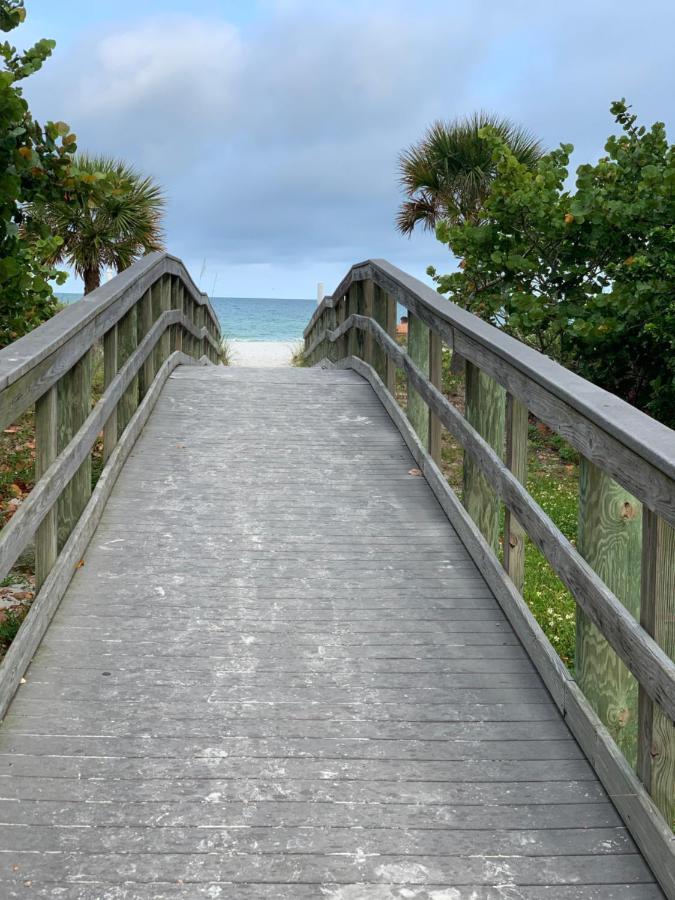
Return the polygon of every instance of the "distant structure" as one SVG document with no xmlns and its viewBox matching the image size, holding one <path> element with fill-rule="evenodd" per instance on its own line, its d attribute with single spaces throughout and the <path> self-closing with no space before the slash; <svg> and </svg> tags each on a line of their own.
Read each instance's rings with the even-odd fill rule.
<svg viewBox="0 0 675 900">
<path fill-rule="evenodd" d="M 321 304 L 325 294 L 324 287 L 324 283 L 320 282 L 317 285 L 317 306 Z"/>
</svg>

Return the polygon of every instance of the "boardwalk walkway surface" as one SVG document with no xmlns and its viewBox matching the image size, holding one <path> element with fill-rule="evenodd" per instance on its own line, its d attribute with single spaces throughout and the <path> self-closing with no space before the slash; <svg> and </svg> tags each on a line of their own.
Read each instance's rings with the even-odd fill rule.
<svg viewBox="0 0 675 900">
<path fill-rule="evenodd" d="M 97 532 L 0 729 L 0 897 L 103 900 L 332 898 L 336 900 L 508 900 L 512 898 L 647 900 L 662 894 L 489 590 L 434 498 L 370 385 L 349 371 L 178 368 L 169 380 L 113 492 Z"/>
</svg>

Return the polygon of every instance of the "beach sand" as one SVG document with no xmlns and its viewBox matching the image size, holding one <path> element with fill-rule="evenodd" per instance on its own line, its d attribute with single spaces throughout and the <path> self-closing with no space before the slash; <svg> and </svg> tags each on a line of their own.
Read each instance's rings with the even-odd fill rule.
<svg viewBox="0 0 675 900">
<path fill-rule="evenodd" d="M 279 367 L 291 365 L 291 358 L 299 342 L 245 341 L 232 340 L 228 342 L 231 350 L 231 365 L 246 367 Z"/>
</svg>

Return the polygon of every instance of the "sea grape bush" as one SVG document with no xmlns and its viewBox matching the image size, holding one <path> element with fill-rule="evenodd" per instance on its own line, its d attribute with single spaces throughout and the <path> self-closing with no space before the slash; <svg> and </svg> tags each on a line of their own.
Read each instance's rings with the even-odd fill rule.
<svg viewBox="0 0 675 900">
<path fill-rule="evenodd" d="M 51 283 L 63 283 L 66 275 L 55 270 L 48 262 L 61 239 L 34 224 L 27 211 L 30 204 L 38 200 L 61 197 L 77 182 L 71 167 L 72 156 L 76 149 L 76 138 L 64 122 L 48 122 L 44 127 L 35 121 L 22 94 L 21 81 L 40 69 L 55 47 L 53 40 L 40 40 L 32 48 L 20 53 L 7 42 L 0 44 L 0 295 L 0 347 L 19 337 L 52 315 L 56 306 Z M 8 33 L 25 20 L 24 0 L 0 0 L 0 29 Z"/>
<path fill-rule="evenodd" d="M 596 163 L 578 166 L 574 190 L 566 187 L 572 145 L 564 144 L 543 156 L 533 169 L 520 163 L 498 135 L 486 128 L 480 134 L 492 149 L 497 171 L 478 224 L 439 222 L 437 235 L 461 261 L 459 271 L 443 276 L 429 269 L 442 292 L 451 292 L 456 302 L 667 423 L 675 425 L 675 150 L 668 140 L 663 123 L 640 127 L 623 99 L 612 104 L 611 110 L 622 132 L 607 139 L 605 156 Z"/>
</svg>

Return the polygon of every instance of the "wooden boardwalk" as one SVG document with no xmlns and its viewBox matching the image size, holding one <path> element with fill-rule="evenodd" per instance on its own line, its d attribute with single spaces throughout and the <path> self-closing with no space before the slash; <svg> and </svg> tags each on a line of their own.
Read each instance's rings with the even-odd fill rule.
<svg viewBox="0 0 675 900">
<path fill-rule="evenodd" d="M 215 900 L 316 900 L 512 900 L 652 900 L 662 893 L 472 560 L 459 540 L 370 385 L 351 371 L 180 368 L 171 375 L 109 499 L 101 523 L 0 728 L 0 897 L 72 900 Z"/>
</svg>

